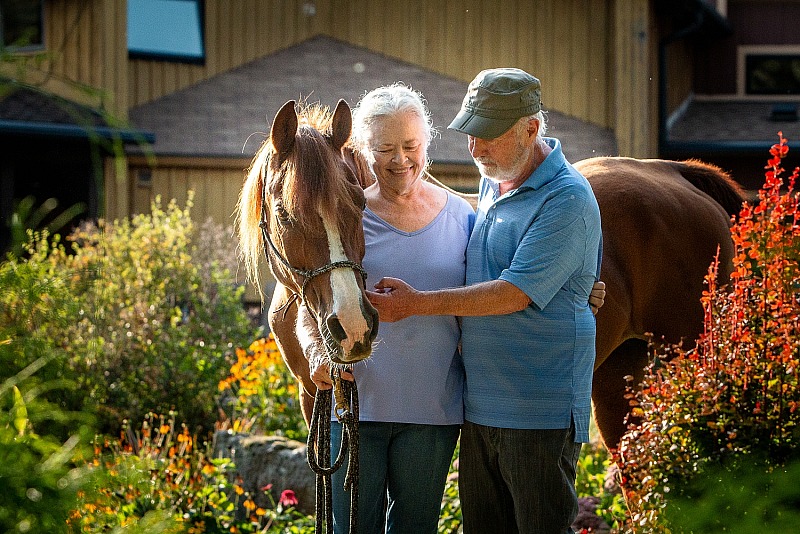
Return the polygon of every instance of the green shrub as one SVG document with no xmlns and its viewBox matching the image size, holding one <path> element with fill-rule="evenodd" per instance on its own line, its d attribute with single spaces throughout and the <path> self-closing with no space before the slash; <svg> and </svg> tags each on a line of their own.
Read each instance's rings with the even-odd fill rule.
<svg viewBox="0 0 800 534">
<path fill-rule="evenodd" d="M 798 169 L 789 177 L 787 189 L 783 191 L 781 160 L 789 150 L 781 135 L 780 143 L 773 146 L 764 184 L 756 206 L 745 204 L 732 230 L 735 251 L 731 281 L 725 289 L 715 285 L 716 265 L 712 265 L 707 278 L 708 288 L 702 299 L 706 311 L 705 330 L 694 349 L 685 351 L 681 346 L 668 347 L 652 360 L 639 393 L 631 395 L 635 412 L 642 417 L 642 424 L 628 433 L 621 442 L 619 452 L 631 515 L 631 529 L 637 532 L 661 532 L 668 528 L 662 513 L 671 501 L 687 492 L 690 484 L 710 474 L 752 467 L 765 474 L 798 458 L 800 429 L 800 337 L 796 336 L 800 307 L 800 224 L 799 195 L 794 189 Z"/>
<path fill-rule="evenodd" d="M 84 490 L 91 484 L 93 473 L 79 459 L 90 441 L 92 433 L 90 427 L 60 411 L 57 406 L 42 401 L 35 396 L 46 387 L 54 388 L 54 384 L 31 380 L 33 376 L 49 364 L 47 358 L 41 358 L 0 385 L 0 489 L 0 531 L 9 533 L 38 532 L 62 532 L 71 511 L 77 502 L 79 492 Z M 47 419 L 57 419 L 63 422 L 70 421 L 75 430 L 64 443 L 52 435 L 38 435 L 35 430 Z M 5 340 L 0 346 L 9 346 L 12 340 Z"/>
<path fill-rule="evenodd" d="M 150 412 L 166 413 L 174 408 L 191 427 L 210 431 L 216 418 L 216 387 L 227 371 L 235 347 L 242 346 L 257 335 L 242 306 L 243 288 L 235 283 L 235 251 L 232 239 L 225 241 L 222 227 L 207 224 L 198 231 L 190 218 L 191 196 L 184 210 L 172 202 L 164 210 L 157 199 L 151 213 L 112 223 L 86 224 L 70 236 L 71 250 L 44 234 L 33 234 L 28 259 L 11 258 L 0 267 L 0 278 L 4 285 L 0 325 L 19 341 L 9 373 L 38 357 L 23 347 L 30 341 L 41 342 L 46 351 L 53 356 L 55 377 L 74 381 L 78 386 L 71 395 L 57 397 L 63 408 L 97 414 L 100 431 L 115 434 L 125 420 L 140 421 Z M 212 245 L 228 242 L 228 247 Z"/>
</svg>

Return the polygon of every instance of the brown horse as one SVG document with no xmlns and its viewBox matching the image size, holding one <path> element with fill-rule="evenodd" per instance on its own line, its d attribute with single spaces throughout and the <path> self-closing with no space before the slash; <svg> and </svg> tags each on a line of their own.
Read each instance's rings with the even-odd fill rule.
<svg viewBox="0 0 800 534">
<path fill-rule="evenodd" d="M 600 207 L 603 231 L 603 252 L 601 278 L 608 288 L 604 305 L 597 314 L 596 360 L 592 396 L 595 420 L 606 447 L 616 447 L 626 429 L 625 418 L 630 409 L 625 395 L 626 376 L 632 376 L 635 384 L 640 384 L 648 360 L 647 335 L 657 342 L 677 343 L 683 341 L 686 347 L 693 346 L 703 327 L 703 312 L 700 301 L 704 287 L 704 279 L 719 247 L 719 281 L 724 284 L 730 273 L 733 248 L 730 232 L 731 216 L 738 214 L 743 201 L 742 190 L 727 174 L 717 167 L 696 161 L 637 160 L 628 158 L 594 158 L 578 162 L 575 166 L 590 182 Z"/>
<path fill-rule="evenodd" d="M 285 361 L 299 382 L 304 418 L 310 422 L 316 389 L 310 379 L 308 362 L 320 359 L 343 364 L 356 362 L 370 356 L 378 325 L 377 313 L 364 294 L 365 273 L 360 265 L 364 255 L 364 238 L 361 218 L 365 202 L 363 188 L 366 184 L 358 181 L 357 171 L 343 156 L 343 148 L 351 133 L 351 110 L 344 101 L 340 101 L 333 115 L 319 105 L 303 107 L 298 115 L 295 101 L 285 103 L 275 118 L 269 136 L 257 151 L 240 194 L 238 214 L 240 248 L 250 278 L 258 284 L 258 266 L 264 255 L 277 282 L 269 315 L 270 323 Z"/>
</svg>

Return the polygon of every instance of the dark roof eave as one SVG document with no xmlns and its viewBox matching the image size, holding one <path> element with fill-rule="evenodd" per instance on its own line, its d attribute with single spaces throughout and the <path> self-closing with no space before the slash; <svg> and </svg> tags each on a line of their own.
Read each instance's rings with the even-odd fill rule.
<svg viewBox="0 0 800 534">
<path fill-rule="evenodd" d="M 92 133 L 104 139 L 118 139 L 125 143 L 155 143 L 155 137 L 154 133 L 138 130 L 129 130 L 113 128 L 105 126 L 96 126 L 84 127 L 72 124 L 61 124 L 42 122 L 0 120 L 0 134 L 12 134 L 57 137 L 90 138 Z"/>
<path fill-rule="evenodd" d="M 677 153 L 713 153 L 717 154 L 724 153 L 728 154 L 735 153 L 747 154 L 764 153 L 768 152 L 771 147 L 774 143 L 768 141 L 743 140 L 739 141 L 669 141 L 662 144 L 660 151 L 662 156 L 667 156 Z"/>
</svg>

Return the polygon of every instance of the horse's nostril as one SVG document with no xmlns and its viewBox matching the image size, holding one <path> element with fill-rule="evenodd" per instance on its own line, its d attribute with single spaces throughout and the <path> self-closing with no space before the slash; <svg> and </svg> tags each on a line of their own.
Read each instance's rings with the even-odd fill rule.
<svg viewBox="0 0 800 534">
<path fill-rule="evenodd" d="M 345 331 L 340 322 L 338 318 L 335 314 L 332 314 L 327 317 L 326 321 L 326 325 L 333 338 L 338 342 L 343 341 L 347 336 Z"/>
<path fill-rule="evenodd" d="M 371 320 L 371 326 L 369 334 L 369 341 L 373 342 L 377 336 L 379 325 L 379 318 L 377 310 L 376 311 L 373 307 L 370 312 Z"/>
</svg>

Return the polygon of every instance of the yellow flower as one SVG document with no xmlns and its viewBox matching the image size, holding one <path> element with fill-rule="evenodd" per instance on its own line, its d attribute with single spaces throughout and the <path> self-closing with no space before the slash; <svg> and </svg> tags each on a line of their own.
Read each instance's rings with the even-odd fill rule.
<svg viewBox="0 0 800 534">
<path fill-rule="evenodd" d="M 213 465 L 211 464 L 207 464 L 203 466 L 202 470 L 203 474 L 207 475 L 211 475 L 215 473 L 217 468 Z"/>
</svg>

